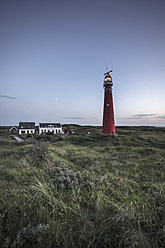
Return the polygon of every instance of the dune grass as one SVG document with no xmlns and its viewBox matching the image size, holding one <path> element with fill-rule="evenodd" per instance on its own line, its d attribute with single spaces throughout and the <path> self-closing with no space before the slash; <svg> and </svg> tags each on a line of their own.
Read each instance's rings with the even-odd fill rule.
<svg viewBox="0 0 165 248">
<path fill-rule="evenodd" d="M 0 247 L 7 248 L 39 247 L 43 248 L 48 247 L 84 247 L 141 248 L 161 248 L 165 247 L 165 178 L 165 128 L 145 127 L 120 127 L 116 128 L 118 136 L 102 135 L 100 127 L 70 125 L 70 128 L 77 134 L 65 136 L 37 136 L 25 137 L 25 142 L 17 143 L 8 133 L 9 127 L 0 127 L 0 155 L 1 159 L 0 170 Z"/>
</svg>

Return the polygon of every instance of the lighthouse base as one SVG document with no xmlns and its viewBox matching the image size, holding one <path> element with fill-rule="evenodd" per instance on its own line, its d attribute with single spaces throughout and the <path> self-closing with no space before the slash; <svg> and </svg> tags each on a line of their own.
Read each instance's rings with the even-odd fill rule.
<svg viewBox="0 0 165 248">
<path fill-rule="evenodd" d="M 115 135 L 115 128 L 114 121 L 110 122 L 106 117 L 104 117 L 103 122 L 103 126 L 102 133 L 104 134 L 111 135 Z"/>
<path fill-rule="evenodd" d="M 117 135 L 113 132 L 109 132 L 111 133 L 102 131 L 103 134 L 110 135 Z"/>
<path fill-rule="evenodd" d="M 117 136 L 119 134 L 117 133 L 112 133 L 114 132 L 110 133 L 106 133 L 102 131 L 102 134 L 107 135 Z"/>
</svg>

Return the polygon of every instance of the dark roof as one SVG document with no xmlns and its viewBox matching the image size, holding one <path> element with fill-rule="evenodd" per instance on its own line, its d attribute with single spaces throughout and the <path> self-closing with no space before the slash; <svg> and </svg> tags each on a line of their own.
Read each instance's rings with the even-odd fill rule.
<svg viewBox="0 0 165 248">
<path fill-rule="evenodd" d="M 39 127 L 42 128 L 47 128 L 51 126 L 56 127 L 61 127 L 61 124 L 59 123 L 39 123 Z"/>
<path fill-rule="evenodd" d="M 19 122 L 19 129 L 34 129 L 35 127 L 35 122 Z"/>
</svg>

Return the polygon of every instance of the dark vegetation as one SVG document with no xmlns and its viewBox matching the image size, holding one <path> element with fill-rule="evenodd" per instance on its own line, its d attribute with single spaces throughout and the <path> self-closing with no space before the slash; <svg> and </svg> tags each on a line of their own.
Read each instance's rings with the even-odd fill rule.
<svg viewBox="0 0 165 248">
<path fill-rule="evenodd" d="M 121 127 L 115 128 L 119 136 L 112 136 L 102 135 L 100 127 L 70 125 L 69 127 L 77 134 L 65 136 L 40 136 L 36 135 L 24 137 L 25 141 L 20 143 L 14 140 L 9 134 L 9 127 L 0 127 L 0 156 L 1 160 L 0 169 L 0 247 L 7 248 L 18 248 L 29 247 L 34 248 L 77 247 L 145 248 L 165 248 L 165 177 L 165 128 L 147 127 Z"/>
</svg>

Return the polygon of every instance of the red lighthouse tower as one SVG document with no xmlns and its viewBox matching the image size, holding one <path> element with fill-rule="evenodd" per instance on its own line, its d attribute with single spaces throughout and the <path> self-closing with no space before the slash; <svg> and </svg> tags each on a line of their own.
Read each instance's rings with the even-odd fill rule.
<svg viewBox="0 0 165 248">
<path fill-rule="evenodd" d="M 112 77 L 110 76 L 110 72 L 112 72 L 112 70 L 107 72 L 103 75 L 105 75 L 104 84 L 104 104 L 103 121 L 103 126 L 102 133 L 105 134 L 115 134 L 115 129 L 114 116 L 113 105 L 112 88 L 113 84 L 112 81 Z"/>
</svg>

